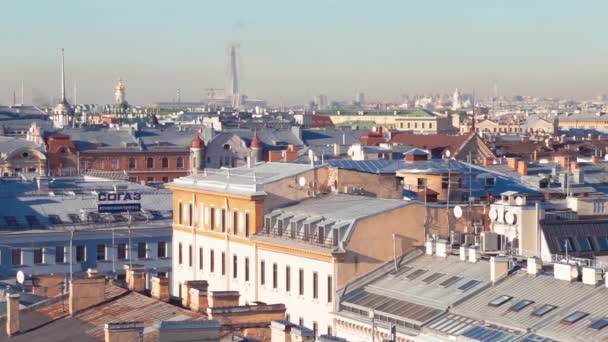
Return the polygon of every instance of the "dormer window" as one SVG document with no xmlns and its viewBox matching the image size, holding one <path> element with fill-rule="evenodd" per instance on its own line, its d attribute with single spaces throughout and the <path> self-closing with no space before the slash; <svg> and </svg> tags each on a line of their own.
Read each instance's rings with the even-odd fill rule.
<svg viewBox="0 0 608 342">
<path fill-rule="evenodd" d="M 494 186 L 496 183 L 496 178 L 494 177 L 487 177 L 485 180 L 485 185 L 488 186 Z"/>
</svg>

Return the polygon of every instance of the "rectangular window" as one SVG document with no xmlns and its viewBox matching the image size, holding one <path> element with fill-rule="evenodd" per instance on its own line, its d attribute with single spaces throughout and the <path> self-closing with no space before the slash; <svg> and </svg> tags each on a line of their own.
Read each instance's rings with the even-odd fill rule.
<svg viewBox="0 0 608 342">
<path fill-rule="evenodd" d="M 188 250 L 189 254 L 188 256 L 189 258 L 189 267 L 192 267 L 193 265 L 193 252 L 192 245 L 189 245 L 189 252 Z"/>
<path fill-rule="evenodd" d="M 585 252 L 593 251 L 592 243 L 591 242 L 589 237 L 582 237 L 577 239 L 580 251 Z"/>
<path fill-rule="evenodd" d="M 211 207 L 210 210 L 210 224 L 211 230 L 215 230 L 215 208 Z"/>
<path fill-rule="evenodd" d="M 221 255 L 221 275 L 223 275 L 224 276 L 226 272 L 226 259 L 225 252 L 222 252 Z"/>
<path fill-rule="evenodd" d="M 214 271 L 214 250 L 210 250 L 210 272 L 213 273 Z"/>
<path fill-rule="evenodd" d="M 303 269 L 299 269 L 299 295 L 304 295 L 304 271 Z"/>
<path fill-rule="evenodd" d="M 273 263 L 273 280 L 272 278 L 273 283 L 273 287 L 275 290 L 278 286 L 278 265 L 275 263 Z"/>
<path fill-rule="evenodd" d="M 286 274 L 285 272 L 286 280 L 286 292 L 290 292 L 291 288 L 291 279 L 290 266 L 286 266 Z"/>
<path fill-rule="evenodd" d="M 112 159 L 111 161 L 111 165 L 112 169 L 116 170 L 117 168 L 118 170 L 119 166 L 118 159 Z"/>
<path fill-rule="evenodd" d="M 138 242 L 137 247 L 138 253 L 138 257 L 139 259 L 143 259 L 147 258 L 147 243 L 145 242 Z"/>
<path fill-rule="evenodd" d="M 238 211 L 234 210 L 233 213 L 233 223 L 232 221 L 233 229 L 233 235 L 238 235 Z"/>
<path fill-rule="evenodd" d="M 77 246 L 76 247 L 76 262 L 85 262 L 86 260 L 86 250 L 85 246 L 81 245 Z"/>
<path fill-rule="evenodd" d="M 265 262 L 263 259 L 260 263 L 260 283 L 261 285 L 265 285 Z"/>
<path fill-rule="evenodd" d="M 238 260 L 237 255 L 233 255 L 233 278 L 236 279 L 238 278 Z"/>
<path fill-rule="evenodd" d="M 179 202 L 178 205 L 178 224 L 182 224 L 183 214 L 183 206 L 182 202 Z"/>
<path fill-rule="evenodd" d="M 568 252 L 572 252 L 575 251 L 574 246 L 573 248 L 572 240 L 569 238 L 559 238 L 558 240 L 559 244 L 558 249 L 559 247 L 560 252 L 566 252 L 566 249 Z"/>
<path fill-rule="evenodd" d="M 250 231 L 249 214 L 250 213 L 245 213 L 245 236 L 248 237 L 249 237 Z"/>
<path fill-rule="evenodd" d="M 178 263 L 181 265 L 183 262 L 183 247 L 181 241 L 178 245 Z"/>
<path fill-rule="evenodd" d="M 601 330 L 607 326 L 608 326 L 608 318 L 601 318 L 601 319 L 594 321 L 589 327 L 596 330 Z"/>
<path fill-rule="evenodd" d="M 333 333 L 332 328 L 333 327 L 329 326 L 327 328 L 327 335 L 329 336 L 333 336 Z"/>
<path fill-rule="evenodd" d="M 332 276 L 328 276 L 327 281 L 327 302 L 330 303 L 333 301 L 333 280 Z"/>
<path fill-rule="evenodd" d="M 101 261 L 106 260 L 106 248 L 105 244 L 97 244 L 96 249 L 96 260 Z"/>
<path fill-rule="evenodd" d="M 203 247 L 199 248 L 199 269 L 202 270 L 203 270 L 203 248 L 201 248 Z"/>
<path fill-rule="evenodd" d="M 245 281 L 249 281 L 249 259 L 247 256 L 245 259 Z"/>
<path fill-rule="evenodd" d="M 34 249 L 34 264 L 42 264 L 43 262 L 43 248 L 38 248 Z"/>
<path fill-rule="evenodd" d="M 604 237 L 598 237 L 597 240 L 599 249 L 602 251 L 607 251 L 608 249 L 608 238 Z"/>
<path fill-rule="evenodd" d="M 313 272 L 313 298 L 316 299 L 318 298 L 318 274 L 317 272 Z"/>
<path fill-rule="evenodd" d="M 22 263 L 22 252 L 20 248 L 13 248 L 11 251 L 11 261 L 12 265 L 21 265 Z"/>
<path fill-rule="evenodd" d="M 188 225 L 191 226 L 193 225 L 193 204 L 191 203 L 189 203 L 188 210 Z"/>
<path fill-rule="evenodd" d="M 226 232 L 226 209 L 222 208 L 221 211 L 221 226 L 222 232 Z"/>
<path fill-rule="evenodd" d="M 318 323 L 313 321 L 313 336 L 316 338 L 318 334 Z"/>
<path fill-rule="evenodd" d="M 66 261 L 65 255 L 66 255 L 64 246 L 57 246 L 55 249 L 55 263 L 65 263 Z"/>
<path fill-rule="evenodd" d="M 159 241 L 157 245 L 157 257 L 160 258 L 166 258 L 167 256 L 167 242 L 165 241 Z"/>
<path fill-rule="evenodd" d="M 121 243 L 117 244 L 117 259 L 120 260 L 126 260 L 127 258 L 127 245 L 124 243 Z"/>
<path fill-rule="evenodd" d="M 296 223 L 294 222 L 292 222 L 290 226 L 290 238 L 295 239 L 296 233 Z"/>
</svg>

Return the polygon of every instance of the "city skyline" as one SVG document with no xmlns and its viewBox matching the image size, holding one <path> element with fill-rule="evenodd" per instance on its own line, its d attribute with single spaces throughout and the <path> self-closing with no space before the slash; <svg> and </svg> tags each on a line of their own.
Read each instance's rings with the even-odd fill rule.
<svg viewBox="0 0 608 342">
<path fill-rule="evenodd" d="M 452 2 L 438 1 L 423 4 L 412 2 L 386 2 L 372 9 L 366 2 L 312 2 L 292 4 L 270 1 L 252 4 L 245 2 L 222 3 L 184 2 L 177 13 L 170 3 L 146 2 L 83 4 L 71 0 L 58 3 L 40 3 L 34 13 L 23 3 L 8 3 L 7 33 L 0 69 L 4 87 L 0 93 L 0 103 L 11 104 L 13 90 L 19 99 L 23 81 L 26 102 L 47 101 L 60 96 L 58 50 L 65 47 L 67 94 L 70 99 L 76 83 L 79 103 L 113 103 L 113 88 L 120 77 L 125 80 L 127 99 L 135 105 L 174 99 L 179 87 L 182 101 L 197 101 L 204 96 L 206 88 L 227 88 L 226 47 L 235 41 L 241 45 L 240 92 L 278 105 L 304 104 L 317 94 L 326 94 L 330 99 L 353 100 L 356 92 L 362 91 L 369 100 L 397 100 L 401 94 L 452 92 L 455 87 L 484 96 L 491 95 L 496 80 L 502 95 L 521 94 L 539 96 L 589 98 L 608 91 L 608 47 L 602 42 L 601 15 L 608 6 L 600 1 L 590 2 L 584 9 L 564 1 L 512 2 L 505 4 L 489 4 L 480 1 L 465 9 Z"/>
</svg>

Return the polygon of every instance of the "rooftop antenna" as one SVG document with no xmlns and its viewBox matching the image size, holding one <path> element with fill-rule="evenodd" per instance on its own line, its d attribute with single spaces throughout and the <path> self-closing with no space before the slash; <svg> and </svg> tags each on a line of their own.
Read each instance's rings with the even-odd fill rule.
<svg viewBox="0 0 608 342">
<path fill-rule="evenodd" d="M 25 103 L 24 98 L 24 83 L 22 80 L 21 85 L 21 104 L 23 105 Z"/>
<path fill-rule="evenodd" d="M 66 102 L 65 91 L 65 82 L 64 63 L 64 48 L 61 48 L 61 56 L 62 60 L 61 67 L 61 81 L 62 85 L 61 90 L 61 97 L 62 103 L 65 103 Z"/>
<path fill-rule="evenodd" d="M 177 103 L 181 103 L 181 89 L 179 88 L 177 88 L 177 95 L 176 93 L 177 99 Z"/>
<path fill-rule="evenodd" d="M 74 82 L 73 89 L 73 104 L 76 105 L 77 103 L 77 84 L 78 83 Z"/>
</svg>

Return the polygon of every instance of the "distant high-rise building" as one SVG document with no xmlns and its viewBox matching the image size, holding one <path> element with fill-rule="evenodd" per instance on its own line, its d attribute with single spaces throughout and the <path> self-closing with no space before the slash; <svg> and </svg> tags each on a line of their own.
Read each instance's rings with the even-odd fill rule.
<svg viewBox="0 0 608 342">
<path fill-rule="evenodd" d="M 233 44 L 228 47 L 228 69 L 227 90 L 227 94 L 232 100 L 232 105 L 237 108 L 240 104 L 239 79 L 239 67 L 238 69 L 239 61 L 239 44 Z"/>
<path fill-rule="evenodd" d="M 462 100 L 462 96 L 458 88 L 456 88 L 452 98 L 452 109 L 455 110 L 461 109 L 463 107 Z"/>
<path fill-rule="evenodd" d="M 328 108 L 329 102 L 327 96 L 323 94 L 320 94 L 316 96 L 314 101 L 317 107 L 317 109 L 322 110 L 323 110 Z"/>
<path fill-rule="evenodd" d="M 365 94 L 362 92 L 357 92 L 355 98 L 355 103 L 361 105 L 365 105 Z"/>
<path fill-rule="evenodd" d="M 122 79 L 119 79 L 117 84 L 115 88 L 115 94 L 114 92 L 115 98 L 115 105 L 120 106 L 127 103 L 126 100 L 125 87 L 123 83 L 122 84 Z"/>
</svg>

